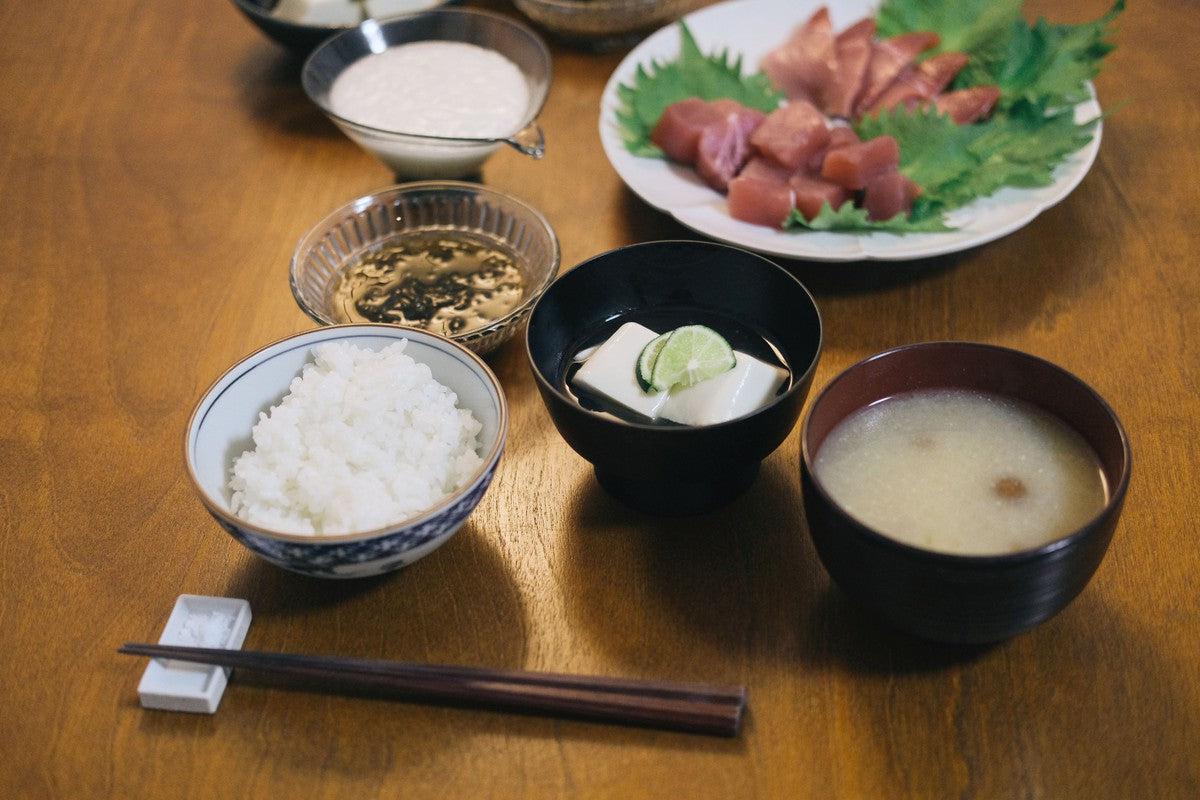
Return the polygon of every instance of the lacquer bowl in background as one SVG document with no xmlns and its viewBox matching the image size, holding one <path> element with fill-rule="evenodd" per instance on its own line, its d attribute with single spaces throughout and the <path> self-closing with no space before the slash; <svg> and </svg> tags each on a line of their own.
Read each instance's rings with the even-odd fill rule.
<svg viewBox="0 0 1200 800">
<path fill-rule="evenodd" d="M 658 514 L 698 514 L 729 502 L 752 484 L 761 462 L 783 442 L 797 422 L 822 348 L 821 320 L 812 296 L 789 272 L 761 256 L 721 244 L 688 241 L 660 241 L 634 245 L 597 255 L 562 275 L 544 293 L 531 314 L 526 336 L 529 360 L 540 394 L 558 431 L 575 451 L 593 464 L 598 481 L 610 493 L 635 508 Z M 583 407 L 564 391 L 564 377 L 583 341 L 617 315 L 661 308 L 692 308 L 722 315 L 761 333 L 781 350 L 792 373 L 790 387 L 768 405 L 751 414 L 720 424 L 693 427 L 630 423 Z"/>
<path fill-rule="evenodd" d="M 289 336 L 247 355 L 223 374 L 203 395 L 189 420 L 184 443 L 188 474 L 203 505 L 226 531 L 255 554 L 285 569 L 315 577 L 350 578 L 381 574 L 409 565 L 442 545 L 460 528 L 489 487 L 505 445 L 509 412 L 498 380 L 484 362 L 464 347 L 432 334 L 391 325 L 335 325 Z M 479 436 L 482 467 L 461 489 L 421 514 L 379 529 L 346 535 L 310 535 L 286 533 L 257 526 L 231 513 L 227 483 L 234 458 L 254 445 L 249 435 L 260 414 L 279 402 L 317 344 L 338 340 L 377 350 L 402 338 L 408 340 L 405 353 L 429 366 L 434 378 L 457 394 L 459 405 L 470 409 L 483 426 Z"/>
<path fill-rule="evenodd" d="M 267 36 L 298 55 L 305 55 L 327 38 L 360 23 L 365 11 L 377 18 L 409 13 L 449 4 L 443 0 L 407 0 L 403 2 L 369 3 L 365 4 L 347 0 L 326 0 L 322 5 L 327 20 L 320 22 L 306 22 L 284 13 L 282 0 L 233 0 L 234 5 Z"/>
<path fill-rule="evenodd" d="M 815 397 L 802 429 L 801 473 L 808 527 L 819 557 L 836 583 L 847 595 L 895 627 L 927 639 L 958 643 L 987 643 L 1002 640 L 1038 625 L 1063 609 L 1082 591 L 1100 564 L 1116 526 L 1130 479 L 1131 455 L 1127 435 L 1111 407 L 1082 380 L 1055 365 L 1031 355 L 998 346 L 964 342 L 935 342 L 904 346 L 878 354 L 845 370 Z M 1039 548 L 1003 555 L 960 555 L 929 551 L 899 542 L 865 526 L 838 505 L 813 472 L 814 459 L 829 432 L 847 416 L 875 402 L 903 392 L 936 388 L 968 389 L 1017 399 L 1041 408 L 1077 431 L 1098 455 L 1110 494 L 1103 510 L 1076 531 Z"/>
</svg>

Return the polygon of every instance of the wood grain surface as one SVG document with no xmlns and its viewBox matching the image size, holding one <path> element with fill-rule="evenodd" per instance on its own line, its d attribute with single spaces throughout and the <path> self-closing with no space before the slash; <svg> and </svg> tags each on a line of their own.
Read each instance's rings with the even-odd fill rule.
<svg viewBox="0 0 1200 800">
<path fill-rule="evenodd" d="M 538 399 L 519 340 L 492 357 L 513 409 L 508 451 L 492 488 L 462 531 L 437 553 L 394 576 L 340 584 L 300 578 L 258 561 L 217 527 L 193 496 L 181 459 L 182 426 L 199 394 L 225 367 L 263 343 L 311 326 L 287 290 L 287 264 L 296 239 L 332 208 L 391 179 L 305 101 L 293 62 L 223 2 L 5 2 L 0 6 L 0 331 L 0 796 L 7 798 L 743 797 L 1188 798 L 1200 796 L 1200 555 L 1195 539 L 1200 451 L 1200 247 L 1198 243 L 1200 12 L 1191 0 L 1142 0 L 1131 5 L 1098 91 L 1111 116 L 1096 167 L 1067 200 L 1015 234 L 969 253 L 908 265 L 792 265 L 817 296 L 826 324 L 826 347 L 813 390 L 854 361 L 895 344 L 941 338 L 982 340 L 1022 348 L 1074 370 L 1112 402 L 1132 436 L 1136 468 L 1123 518 L 1105 562 L 1083 596 L 1050 623 L 995 648 L 968 651 L 924 645 L 880 628 L 833 590 L 810 545 L 799 498 L 797 430 L 773 456 L 749 494 L 714 515 L 672 522 L 628 512 L 597 489 L 589 468 L 558 436 Z M 155 641 L 178 593 L 247 597 L 255 611 L 247 648 L 749 685 L 750 713 L 744 734 L 734 741 L 287 690 L 265 682 L 233 681 L 214 717 L 141 710 L 135 690 L 144 662 L 114 653 L 123 640 Z M 559 233 L 566 267 L 615 245 L 692 235 L 639 202 L 620 183 L 599 149 L 596 115 L 602 85 L 621 57 L 554 48 L 555 81 L 543 117 L 550 153 L 538 164 L 506 151 L 487 164 L 483 179 L 542 208 Z M 1068 22 L 1098 16 L 1105 0 L 1041 0 L 1030 9 Z"/>
</svg>

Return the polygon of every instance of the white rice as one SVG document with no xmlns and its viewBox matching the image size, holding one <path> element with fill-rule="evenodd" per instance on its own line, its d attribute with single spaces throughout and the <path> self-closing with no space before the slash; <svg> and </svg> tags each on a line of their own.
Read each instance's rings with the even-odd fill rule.
<svg viewBox="0 0 1200 800">
<path fill-rule="evenodd" d="M 229 483 L 234 514 L 264 528 L 292 533 L 343 534 L 382 528 L 419 514 L 463 487 L 482 465 L 477 438 L 482 426 L 468 409 L 458 408 L 456 395 L 433 378 L 430 369 L 404 353 L 407 340 L 401 340 L 376 352 L 343 342 L 326 343 L 313 348 L 315 358 L 291 384 L 289 394 L 268 413 L 261 414 L 252 434 L 255 448 L 236 458 Z"/>
</svg>

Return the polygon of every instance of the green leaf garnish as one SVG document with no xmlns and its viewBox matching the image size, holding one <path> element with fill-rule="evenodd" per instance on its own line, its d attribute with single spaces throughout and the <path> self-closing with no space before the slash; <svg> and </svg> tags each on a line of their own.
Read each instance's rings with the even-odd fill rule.
<svg viewBox="0 0 1200 800">
<path fill-rule="evenodd" d="M 784 95 L 774 89 L 765 74 L 742 75 L 742 56 L 733 57 L 727 49 L 710 55 L 703 54 L 685 22 L 680 22 L 680 54 L 675 60 L 662 62 L 654 61 L 649 66 L 639 65 L 631 85 L 621 84 L 617 89 L 620 106 L 616 113 L 618 128 L 627 149 L 635 155 L 662 158 L 662 151 L 650 141 L 650 135 L 666 107 L 681 100 L 696 96 L 704 100 L 733 99 L 746 106 L 768 112 L 778 107 Z"/>
<path fill-rule="evenodd" d="M 923 191 L 912 215 L 935 216 L 990 194 L 1004 186 L 1037 187 L 1052 184 L 1054 169 L 1064 157 L 1090 142 L 1096 120 L 1076 124 L 1072 107 L 1048 114 L 1039 106 L 1022 102 L 1008 113 L 974 125 L 959 125 L 932 109 L 908 111 L 897 109 L 861 119 L 855 129 L 863 139 L 883 135 L 892 135 L 899 141 L 901 156 L 900 171 L 922 187 Z"/>
<path fill-rule="evenodd" d="M 955 88 L 987 84 L 998 85 L 1002 93 L 999 107 L 1003 112 L 1022 102 L 1053 108 L 1082 102 L 1090 97 L 1086 83 L 1098 74 L 1102 59 L 1115 48 L 1109 40 L 1111 24 L 1124 9 L 1124 0 L 1117 0 L 1108 13 L 1093 22 L 1076 25 L 1054 25 L 1041 18 L 1032 26 L 1020 19 L 1014 23 L 1007 36 L 994 47 L 973 55 L 970 64 L 956 79 Z"/>
<path fill-rule="evenodd" d="M 884 38 L 915 31 L 934 31 L 940 36 L 940 44 L 925 55 L 951 51 L 978 54 L 1003 47 L 1015 24 L 1021 20 L 1022 0 L 885 0 L 876 15 L 878 36 Z"/>
<path fill-rule="evenodd" d="M 856 206 L 848 199 L 836 212 L 827 201 L 824 205 L 818 215 L 811 220 L 807 220 L 798 210 L 793 210 L 791 215 L 784 223 L 784 228 L 797 228 L 816 231 L 869 232 L 879 231 L 897 233 L 930 232 L 943 232 L 951 230 L 945 223 L 941 215 L 937 213 L 929 215 L 919 216 L 915 213 L 910 215 L 899 214 L 891 219 L 883 221 L 870 220 L 865 209 Z"/>
<path fill-rule="evenodd" d="M 861 119 L 854 128 L 863 140 L 886 134 L 896 137 L 901 151 L 901 171 L 924 190 L 908 216 L 880 222 L 867 219 L 866 211 L 848 202 L 836 211 L 827 204 L 811 222 L 795 211 L 783 227 L 797 230 L 923 232 L 952 230 L 945 224 L 945 213 L 1006 187 L 1038 187 L 1052 184 L 1054 168 L 1067 156 L 1089 143 L 1096 121 L 1075 124 L 1072 106 L 1088 98 L 1087 82 L 1098 73 L 1101 61 L 1114 47 L 1108 39 L 1112 22 L 1124 10 L 1124 0 L 1117 0 L 1109 12 L 1098 20 L 1080 25 L 1055 25 L 1042 20 L 1031 26 L 1021 16 L 1021 0 L 885 0 L 876 17 L 880 38 L 915 31 L 936 30 L 942 41 L 931 53 L 956 50 L 968 53 L 971 62 L 956 79 L 953 88 L 997 84 L 1002 97 L 990 119 L 962 127 L 934 110 L 895 110 Z M 777 108 L 782 98 L 762 73 L 742 75 L 742 59 L 726 50 L 708 56 L 702 53 L 686 24 L 680 22 L 680 54 L 675 60 L 639 66 L 631 85 L 619 85 L 618 128 L 628 150 L 636 155 L 662 158 L 662 153 L 650 140 L 650 134 L 667 105 L 693 96 L 708 100 L 728 98 L 767 112 Z"/>
</svg>

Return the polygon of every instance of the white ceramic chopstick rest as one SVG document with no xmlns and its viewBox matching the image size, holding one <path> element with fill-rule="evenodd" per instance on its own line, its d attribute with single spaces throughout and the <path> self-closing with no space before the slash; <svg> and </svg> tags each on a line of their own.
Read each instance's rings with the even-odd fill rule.
<svg viewBox="0 0 1200 800">
<path fill-rule="evenodd" d="M 185 594 L 178 597 L 173 610 L 159 639 L 159 644 L 234 649 L 240 649 L 251 621 L 250 604 L 244 599 L 190 595 Z M 141 705 L 147 708 L 210 714 L 216 712 L 227 683 L 229 670 L 221 667 L 164 659 L 151 659 L 137 688 Z"/>
</svg>

